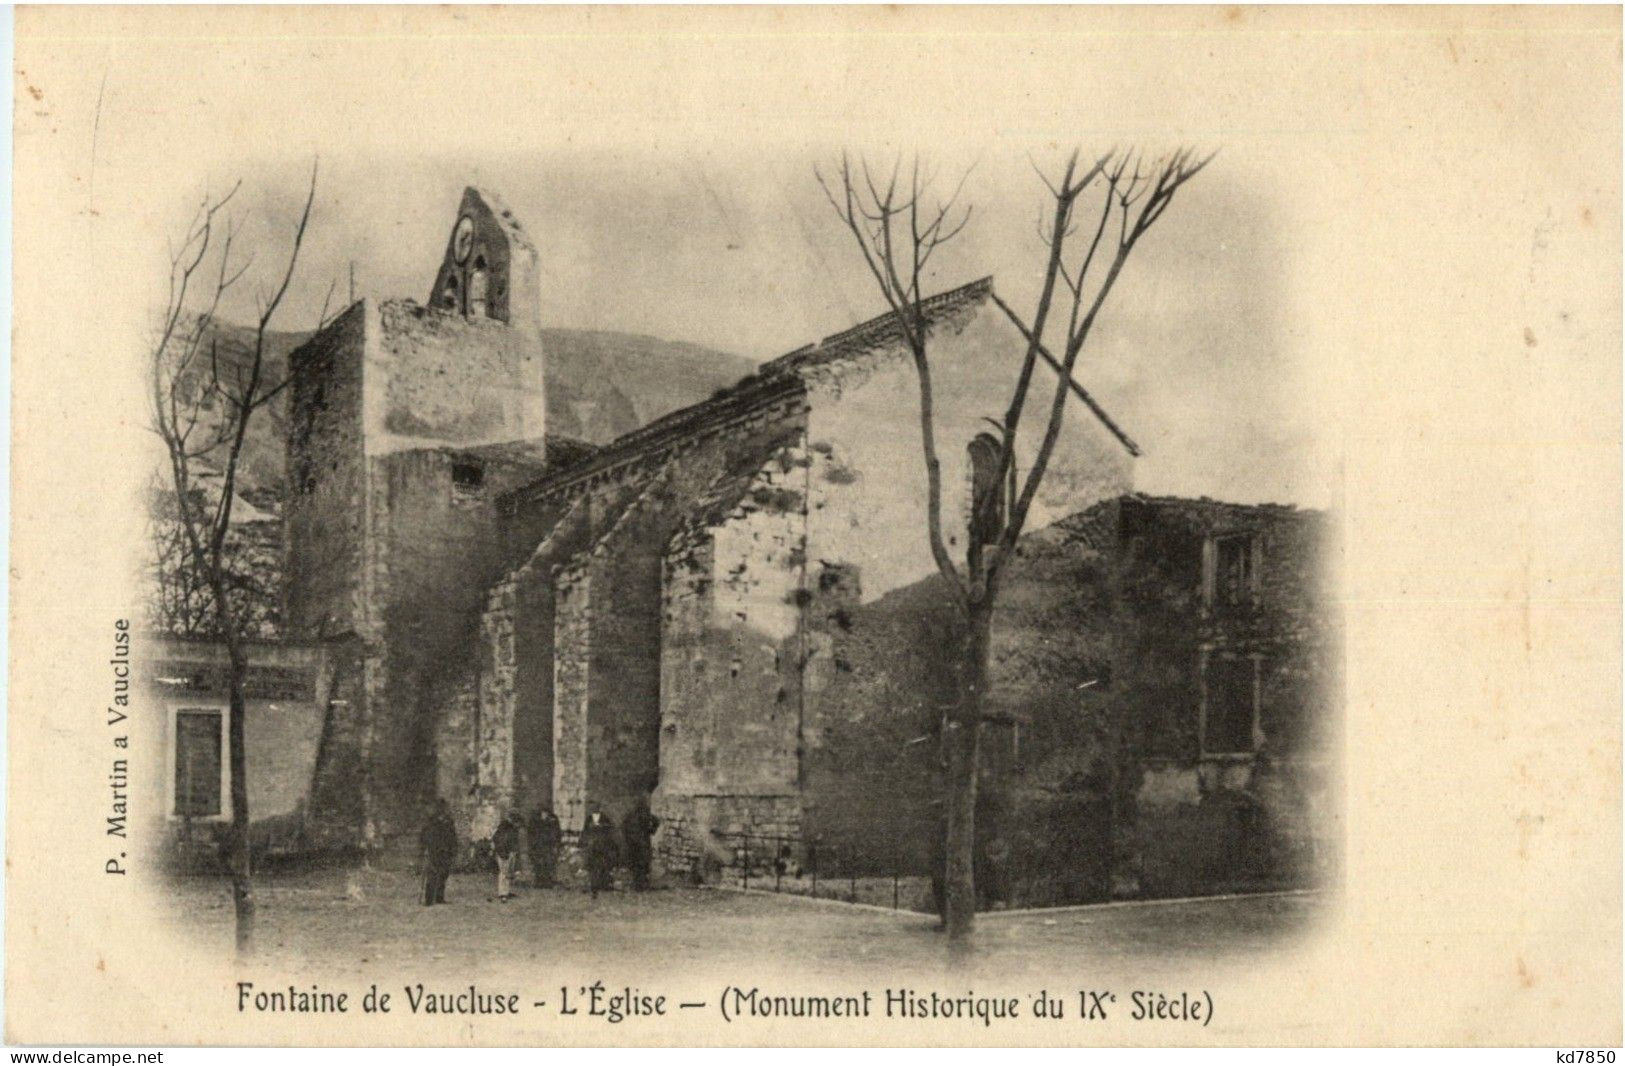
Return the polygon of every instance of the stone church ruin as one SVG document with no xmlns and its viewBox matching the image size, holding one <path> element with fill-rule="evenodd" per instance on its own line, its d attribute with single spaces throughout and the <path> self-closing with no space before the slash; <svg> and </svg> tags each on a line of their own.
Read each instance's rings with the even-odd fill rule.
<svg viewBox="0 0 1625 1066">
<path fill-rule="evenodd" d="M 556 426 L 538 247 L 493 194 L 466 189 L 425 302 L 362 299 L 287 355 L 294 380 L 277 432 L 284 435 L 275 633 L 258 648 L 249 719 L 250 810 L 288 850 L 363 852 L 382 862 L 405 859 L 436 796 L 451 801 L 464 840 L 488 838 L 502 812 L 552 805 L 570 838 L 594 802 L 618 820 L 643 796 L 660 819 L 656 865 L 672 878 L 714 879 L 744 861 L 737 840 L 753 833 L 797 865 L 838 853 L 852 869 L 924 869 L 940 791 L 936 734 L 953 689 L 951 611 L 926 544 L 915 374 L 893 319 L 884 315 L 774 359 L 714 394 L 592 443 Z M 1339 639 L 1320 577 L 1331 528 L 1318 511 L 1147 496 L 1134 492 L 1135 443 L 1076 382 L 1062 437 L 998 607 L 993 660 L 995 722 L 987 725 L 984 826 L 1007 875 L 1044 879 L 1055 902 L 1322 881 L 1335 857 Z M 986 278 L 937 295 L 927 303 L 948 532 L 965 529 L 974 440 L 1009 391 L 1027 344 L 1022 323 Z M 190 830 L 229 815 L 209 732 L 223 715 L 209 642 L 169 638 L 151 672 L 171 714 L 169 820 Z"/>
</svg>

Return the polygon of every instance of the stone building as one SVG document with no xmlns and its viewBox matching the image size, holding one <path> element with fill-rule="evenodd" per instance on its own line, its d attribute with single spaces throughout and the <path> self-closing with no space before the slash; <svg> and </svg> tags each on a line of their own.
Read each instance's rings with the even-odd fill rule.
<svg viewBox="0 0 1625 1066">
<path fill-rule="evenodd" d="M 668 872 L 699 875 L 737 859 L 731 839 L 748 831 L 860 862 L 918 862 L 937 791 L 934 736 L 953 676 L 945 630 L 955 626 L 926 544 L 916 375 L 894 320 L 886 315 L 769 361 L 735 385 L 598 446 L 548 433 L 539 253 L 514 216 L 488 193 L 467 189 L 426 303 L 362 300 L 290 355 L 283 613 L 288 640 L 322 649 L 325 713 L 306 788 L 306 839 L 388 855 L 408 846 L 435 795 L 451 800 L 466 838 L 487 836 L 503 810 L 552 804 L 571 833 L 594 802 L 618 818 L 642 796 L 662 820 L 656 851 Z M 1007 725 L 990 728 L 988 792 L 1011 812 L 1062 807 L 1082 795 L 1091 814 L 1063 844 L 1098 883 L 1063 895 L 1166 890 L 1201 862 L 1163 855 L 1151 820 L 1206 826 L 1208 796 L 1235 792 L 1256 806 L 1292 808 L 1254 820 L 1307 842 L 1330 823 L 1299 816 L 1308 804 L 1294 762 L 1325 762 L 1299 741 L 1320 711 L 1330 644 L 1313 580 L 1319 517 L 1295 510 L 1147 499 L 1133 494 L 1134 443 L 1082 387 L 1070 382 L 1067 419 L 996 622 L 995 700 Z M 1027 348 L 1025 328 L 985 278 L 927 301 L 947 535 L 954 550 L 969 511 L 970 443 L 1000 411 Z M 1231 612 L 1232 575 L 1242 574 L 1257 611 Z M 1034 387 L 1048 395 L 1057 366 L 1046 352 Z M 1244 729 L 1237 699 L 1251 676 L 1253 717 Z M 1035 454 L 1041 427 L 1028 422 L 1017 456 Z"/>
<path fill-rule="evenodd" d="M 212 866 L 222 852 L 231 817 L 230 774 L 227 740 L 230 731 L 229 664 L 223 644 L 212 640 L 163 636 L 155 640 L 144 664 L 144 681 L 160 716 L 164 742 L 162 803 L 173 857 L 186 865 Z M 333 696 L 329 689 L 328 648 L 282 641 L 248 640 L 244 649 L 249 660 L 244 717 L 247 783 L 253 817 L 251 843 L 257 859 L 308 854 L 313 844 L 306 836 L 310 784 L 324 744 Z"/>
<path fill-rule="evenodd" d="M 1216 890 L 1325 882 L 1334 869 L 1340 820 L 1334 756 L 1340 721 L 1340 637 L 1323 572 L 1332 532 L 1320 512 L 1130 494 L 1100 503 L 1026 538 L 1000 603 L 996 700 L 1012 724 L 988 743 L 993 789 L 1003 801 L 1004 825 L 1016 871 L 1041 882 L 1038 898 L 1066 902 L 1118 895 L 1180 896 Z"/>
</svg>

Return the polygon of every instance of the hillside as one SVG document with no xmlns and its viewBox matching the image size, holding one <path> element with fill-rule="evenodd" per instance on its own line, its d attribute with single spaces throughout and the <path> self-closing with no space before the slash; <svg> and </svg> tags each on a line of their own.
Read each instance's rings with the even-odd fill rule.
<svg viewBox="0 0 1625 1066">
<path fill-rule="evenodd" d="M 691 344 L 617 332 L 544 328 L 542 338 L 547 360 L 549 432 L 575 436 L 600 445 L 670 412 L 709 398 L 717 390 L 756 370 L 755 364 L 742 357 Z"/>
</svg>

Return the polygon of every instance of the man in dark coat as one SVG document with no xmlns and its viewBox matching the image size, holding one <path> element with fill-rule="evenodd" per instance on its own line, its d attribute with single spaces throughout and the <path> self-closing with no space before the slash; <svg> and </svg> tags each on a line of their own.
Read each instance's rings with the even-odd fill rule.
<svg viewBox="0 0 1625 1066">
<path fill-rule="evenodd" d="M 558 849 L 561 837 L 560 823 L 550 808 L 536 807 L 531 813 L 526 825 L 527 839 L 534 883 L 538 887 L 554 887 Z"/>
<path fill-rule="evenodd" d="M 580 841 L 587 869 L 590 893 L 595 899 L 599 891 L 613 889 L 613 870 L 617 857 L 617 848 L 615 828 L 611 819 L 595 803 L 590 805 L 588 817 L 582 831 Z"/>
<path fill-rule="evenodd" d="M 457 852 L 458 842 L 456 830 L 447 801 L 442 798 L 437 801 L 436 808 L 424 826 L 420 838 L 424 874 L 423 905 L 445 904 L 445 887 Z"/>
<path fill-rule="evenodd" d="M 520 841 L 516 815 L 511 812 L 504 815 L 492 838 L 492 847 L 496 862 L 496 899 L 506 901 L 514 897 L 511 881 L 514 866 L 517 861 Z"/>
<path fill-rule="evenodd" d="M 652 854 L 651 838 L 660 822 L 651 812 L 645 799 L 639 797 L 623 824 L 624 857 L 629 870 L 633 890 L 642 891 L 647 888 Z"/>
</svg>

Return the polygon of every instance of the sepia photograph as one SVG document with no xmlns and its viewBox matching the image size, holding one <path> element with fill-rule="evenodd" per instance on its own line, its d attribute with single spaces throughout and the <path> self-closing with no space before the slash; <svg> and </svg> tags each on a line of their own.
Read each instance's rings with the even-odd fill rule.
<svg viewBox="0 0 1625 1066">
<path fill-rule="evenodd" d="M 890 8 L 156 8 L 25 8 L 16 13 L 13 484 L 7 882 L 7 1043 L 124 1045 L 1615 1045 L 1620 1042 L 1620 111 L 1618 9 Z"/>
</svg>

